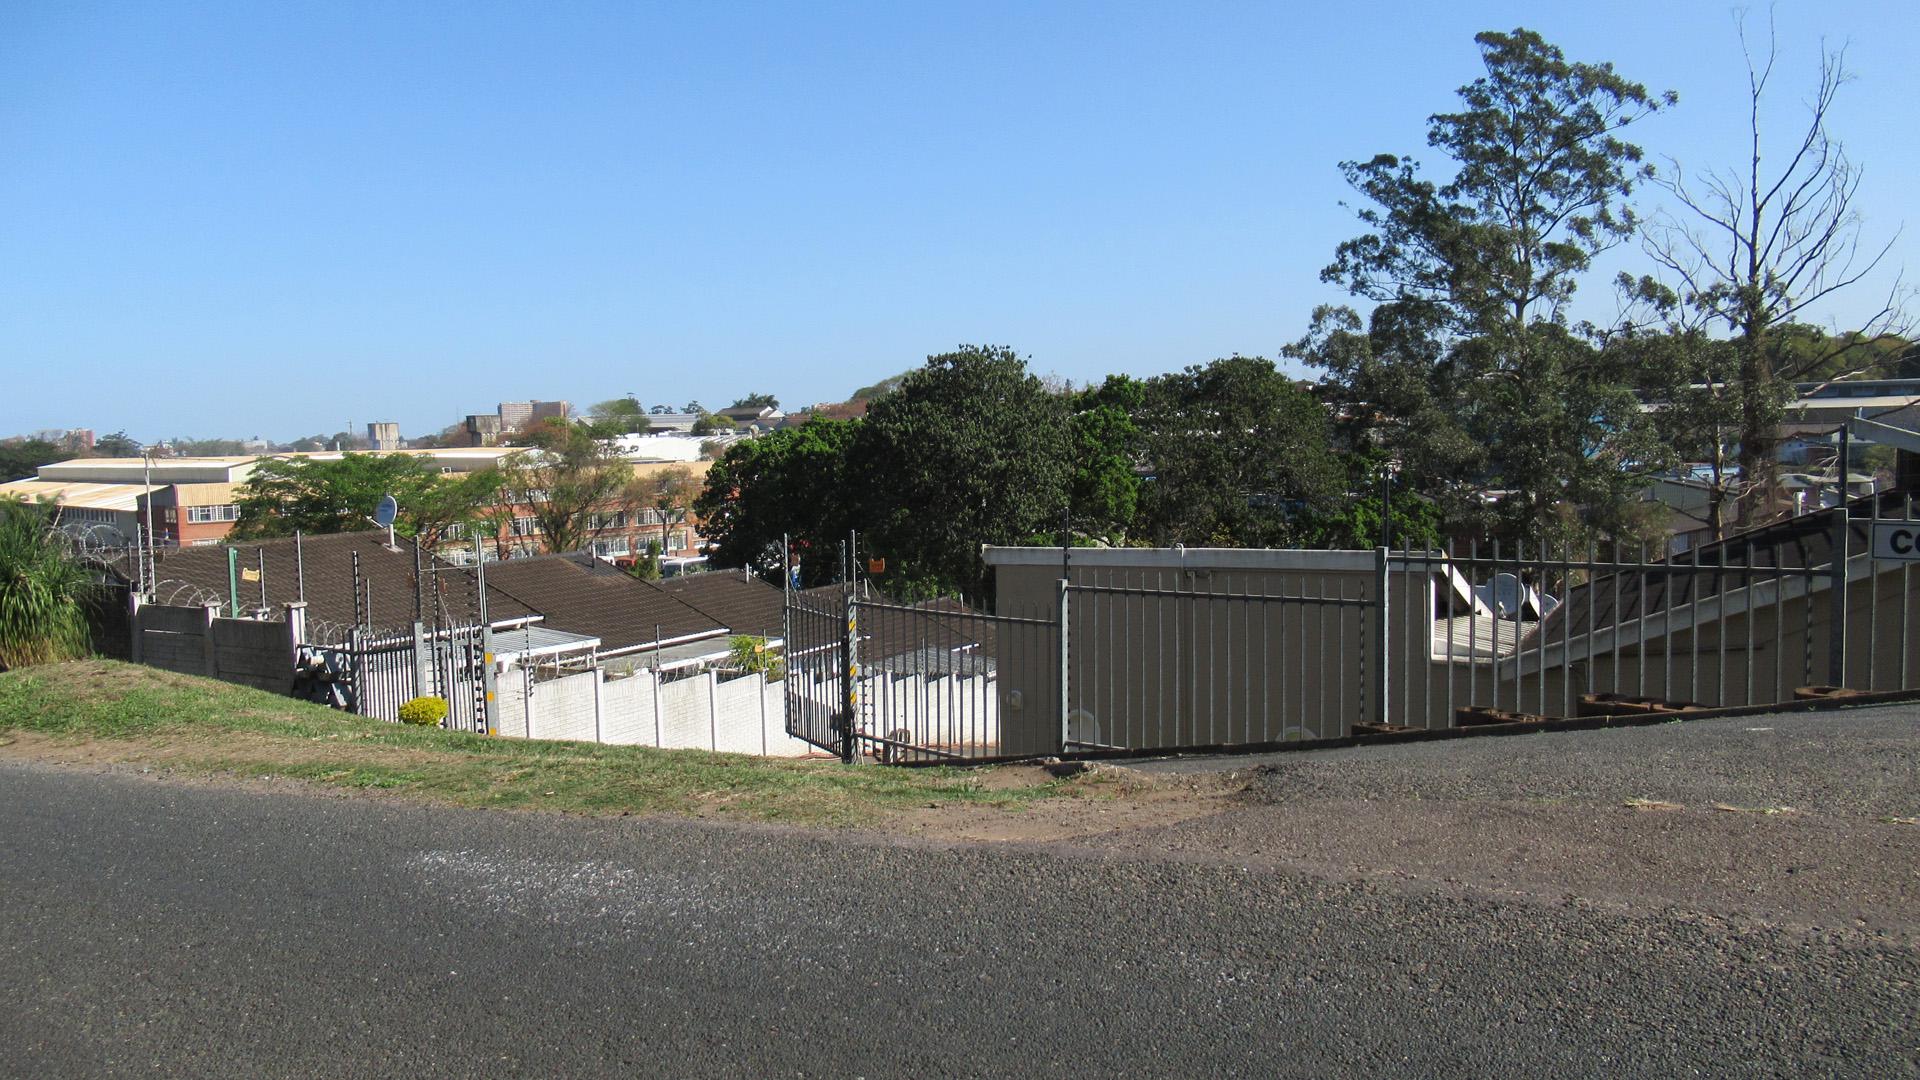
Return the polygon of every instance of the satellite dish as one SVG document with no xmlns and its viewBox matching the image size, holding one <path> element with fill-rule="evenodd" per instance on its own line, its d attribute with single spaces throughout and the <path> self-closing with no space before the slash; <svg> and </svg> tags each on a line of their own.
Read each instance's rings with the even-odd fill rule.
<svg viewBox="0 0 1920 1080">
<path fill-rule="evenodd" d="M 387 528 L 393 525 L 397 516 L 398 507 L 397 500 L 390 494 L 382 497 L 373 515 L 373 521 L 382 528 Z"/>
</svg>

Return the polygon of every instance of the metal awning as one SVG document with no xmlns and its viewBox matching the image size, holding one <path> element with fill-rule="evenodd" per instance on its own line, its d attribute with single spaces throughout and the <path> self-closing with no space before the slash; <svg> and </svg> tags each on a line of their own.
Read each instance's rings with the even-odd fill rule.
<svg viewBox="0 0 1920 1080">
<path fill-rule="evenodd" d="M 496 663 L 504 665 L 525 661 L 555 661 L 563 658 L 590 657 L 599 649 L 602 639 L 530 624 L 509 630 L 495 632 L 492 638 Z"/>
</svg>

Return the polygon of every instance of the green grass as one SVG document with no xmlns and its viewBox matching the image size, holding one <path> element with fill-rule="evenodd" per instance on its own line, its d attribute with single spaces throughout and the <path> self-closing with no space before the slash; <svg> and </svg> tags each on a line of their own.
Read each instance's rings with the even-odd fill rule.
<svg viewBox="0 0 1920 1080">
<path fill-rule="evenodd" d="M 985 805 L 1016 811 L 1034 800 L 1076 793 L 1073 782 L 1043 781 L 988 785 L 987 770 L 944 768 L 906 769 L 770 759 L 706 752 L 487 737 L 381 723 L 238 686 L 111 661 L 91 660 L 0 673 L 0 733 L 35 732 L 59 746 L 87 745 L 101 758 L 155 763 L 187 774 L 294 778 L 332 787 L 395 792 L 465 806 L 564 810 L 597 814 L 666 813 L 841 825 L 873 822 L 893 811 L 932 803 Z"/>
</svg>

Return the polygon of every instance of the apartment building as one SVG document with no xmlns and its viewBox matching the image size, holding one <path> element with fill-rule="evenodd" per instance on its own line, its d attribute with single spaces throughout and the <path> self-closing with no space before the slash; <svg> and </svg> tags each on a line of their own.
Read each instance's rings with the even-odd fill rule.
<svg viewBox="0 0 1920 1080">
<path fill-rule="evenodd" d="M 497 405 L 500 431 L 508 433 L 525 431 L 539 421 L 548 418 L 569 419 L 573 412 L 571 403 L 566 401 L 535 401 L 501 402 Z"/>
</svg>

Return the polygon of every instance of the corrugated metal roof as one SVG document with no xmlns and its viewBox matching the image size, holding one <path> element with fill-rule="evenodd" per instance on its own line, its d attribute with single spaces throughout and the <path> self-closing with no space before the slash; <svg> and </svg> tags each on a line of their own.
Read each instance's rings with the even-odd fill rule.
<svg viewBox="0 0 1920 1080">
<path fill-rule="evenodd" d="M 193 483 L 175 485 L 181 505 L 197 506 L 230 504 L 236 500 L 235 491 L 243 485 L 231 483 Z"/>
<path fill-rule="evenodd" d="M 62 506 L 128 512 L 136 512 L 142 488 L 121 484 L 21 480 L 0 484 L 0 496 L 18 497 L 33 501 L 49 499 Z"/>
<path fill-rule="evenodd" d="M 600 638 L 557 630 L 538 625 L 528 625 L 499 631 L 492 635 L 493 650 L 499 662 L 582 653 L 598 649 L 601 644 Z"/>
<path fill-rule="evenodd" d="M 1801 398 L 1787 406 L 1786 411 L 1791 414 L 1810 411 L 1851 413 L 1854 409 L 1897 409 L 1910 407 L 1920 402 L 1920 396 L 1908 395 L 1878 395 L 1854 397 L 1842 396 Z"/>
</svg>

